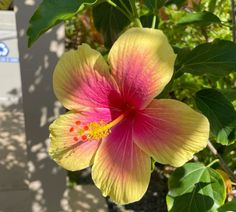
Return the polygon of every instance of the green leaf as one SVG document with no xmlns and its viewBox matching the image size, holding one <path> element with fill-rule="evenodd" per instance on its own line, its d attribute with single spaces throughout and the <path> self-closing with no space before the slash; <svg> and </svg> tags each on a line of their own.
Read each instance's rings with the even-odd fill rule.
<svg viewBox="0 0 236 212">
<path fill-rule="evenodd" d="M 219 91 L 224 95 L 231 101 L 235 101 L 236 99 L 236 88 L 232 88 L 228 89 L 223 89 Z"/>
<path fill-rule="evenodd" d="M 216 8 L 217 4 L 217 0 L 210 0 L 209 4 L 208 5 L 208 9 L 210 12 L 214 12 Z"/>
<path fill-rule="evenodd" d="M 201 112 L 207 117 L 210 123 L 211 131 L 216 138 L 216 141 L 221 144 L 226 145 L 230 144 L 236 140 L 236 112 L 232 104 L 223 94 L 218 91 L 214 89 L 203 89 L 196 93 L 195 99 L 196 105 Z"/>
<path fill-rule="evenodd" d="M 190 73 L 196 75 L 201 75 L 206 74 L 211 75 L 215 77 L 219 77 L 227 75 L 231 72 L 236 71 L 236 44 L 230 41 L 222 40 L 217 40 L 211 43 L 202 44 L 193 49 L 190 53 L 185 56 L 185 58 L 182 58 L 182 63 L 178 71 Z"/>
<path fill-rule="evenodd" d="M 189 212 L 198 212 L 213 211 L 222 205 L 223 205 L 226 197 L 226 190 L 224 182 L 222 178 L 216 171 L 209 167 L 207 167 L 200 163 L 188 163 L 183 166 L 176 169 L 169 179 L 168 185 L 169 191 L 167 197 L 167 204 L 169 212 L 178 212 L 182 211 Z"/>
<path fill-rule="evenodd" d="M 145 5 L 152 11 L 156 10 L 155 9 L 155 8 L 158 9 L 159 9 L 165 5 L 166 1 L 167 0 L 144 0 Z"/>
<path fill-rule="evenodd" d="M 43 0 L 31 18 L 29 22 L 29 27 L 27 31 L 28 39 L 28 46 L 30 47 L 41 35 L 54 26 L 59 23 L 72 17 L 73 16 L 83 8 L 94 5 L 101 2 L 101 0 Z"/>
<path fill-rule="evenodd" d="M 221 21 L 217 16 L 212 13 L 207 11 L 202 11 L 204 12 L 189 13 L 182 17 L 181 16 L 180 20 L 176 23 L 180 25 L 197 24 L 202 26 L 206 26 L 215 23 L 221 23 Z"/>
<path fill-rule="evenodd" d="M 235 198 L 230 202 L 228 202 L 221 207 L 220 208 L 219 207 L 217 211 L 220 212 L 231 212 L 232 210 L 232 212 L 236 211 L 236 198 Z"/>
<path fill-rule="evenodd" d="M 102 34 L 104 39 L 104 43 L 106 47 L 110 48 L 119 35 L 126 26 L 130 24 L 130 20 L 122 13 L 118 10 L 109 4 L 105 2 L 93 8 L 93 13 L 94 23 L 97 30 Z M 118 0 L 114 0 L 114 1 L 117 5 L 121 6 Z M 129 1 L 124 1 L 124 3 L 126 2 L 128 8 L 129 6 L 130 8 Z"/>
<path fill-rule="evenodd" d="M 177 57 L 175 61 L 175 70 L 179 70 L 182 66 L 182 64 L 183 64 L 190 53 L 192 51 L 188 48 L 183 48 L 173 47 L 174 49 L 174 51 L 177 55 Z"/>
</svg>

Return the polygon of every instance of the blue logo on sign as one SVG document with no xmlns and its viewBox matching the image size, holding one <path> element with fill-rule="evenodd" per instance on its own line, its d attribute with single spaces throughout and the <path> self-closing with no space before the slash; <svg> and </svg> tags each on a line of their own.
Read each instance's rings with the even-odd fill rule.
<svg viewBox="0 0 236 212">
<path fill-rule="evenodd" d="M 9 50 L 6 44 L 2 42 L 0 42 L 0 57 L 5 57 L 9 54 Z"/>
</svg>

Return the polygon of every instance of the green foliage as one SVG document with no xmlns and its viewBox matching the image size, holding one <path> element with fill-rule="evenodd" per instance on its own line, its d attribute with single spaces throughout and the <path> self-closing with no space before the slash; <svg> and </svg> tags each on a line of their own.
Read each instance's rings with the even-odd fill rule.
<svg viewBox="0 0 236 212">
<path fill-rule="evenodd" d="M 188 6 L 187 1 L 182 1 L 182 7 L 178 8 L 174 7 L 171 5 L 164 7 L 164 10 L 167 18 L 160 20 L 159 28 L 163 30 L 168 36 L 171 43 L 175 46 L 182 47 L 180 48 L 187 47 L 194 48 L 198 45 L 202 43 L 210 42 L 215 39 L 219 39 L 230 40 L 232 39 L 232 33 L 230 27 L 230 18 L 231 20 L 230 13 L 231 15 L 230 6 L 230 2 L 228 1 L 220 0 L 216 0 L 215 7 L 211 0 L 202 0 L 200 4 L 196 7 L 192 8 L 188 8 Z M 186 15 L 186 10 L 190 12 L 190 11 L 195 12 L 208 11 L 213 13 L 220 19 L 222 24 L 212 24 L 208 26 L 204 27 L 199 26 L 194 24 L 190 24 L 182 26 L 176 24 L 182 17 Z M 188 2 L 193 2 L 192 0 Z"/>
<path fill-rule="evenodd" d="M 165 5 L 167 6 L 173 4 L 178 5 L 176 6 L 180 7 L 185 3 L 186 3 L 187 0 L 167 0 Z"/>
<path fill-rule="evenodd" d="M 129 23 L 130 25 L 130 20 L 122 13 L 106 2 L 103 3 L 93 8 L 93 15 L 95 27 L 96 27 L 98 31 L 102 34 L 104 39 L 104 43 L 106 47 L 110 48 L 121 32 Z M 114 1 L 117 5 L 122 6 L 120 5 L 119 5 L 119 1 L 115 0 L 117 1 Z M 130 6 L 128 1 L 127 0 L 126 6 L 128 7 Z"/>
<path fill-rule="evenodd" d="M 233 143 L 233 144 L 223 147 L 221 145 L 217 148 L 221 151 L 221 155 L 228 167 L 232 170 L 236 170 L 236 142 Z"/>
<path fill-rule="evenodd" d="M 180 25 L 195 24 L 203 26 L 206 26 L 215 23 L 221 23 L 221 21 L 217 16 L 210 12 L 204 11 L 203 12 L 189 13 L 184 16 L 181 17 L 177 23 L 178 24 Z"/>
<path fill-rule="evenodd" d="M 236 88 L 231 88 L 227 89 L 223 89 L 219 91 L 224 94 L 230 101 L 235 101 L 236 99 Z"/>
<path fill-rule="evenodd" d="M 217 0 L 210 0 L 209 3 L 208 8 L 210 12 L 214 12 L 217 5 Z"/>
<path fill-rule="evenodd" d="M 154 15 L 156 11 L 155 12 L 155 8 L 156 10 L 161 8 L 162 7 L 163 7 L 166 2 L 166 0 L 144 0 L 146 6 L 152 11 L 154 11 Z"/>
<path fill-rule="evenodd" d="M 57 24 L 70 18 L 73 16 L 85 7 L 87 6 L 91 6 L 97 4 L 103 0 L 43 0 L 43 1 L 33 15 L 30 20 L 30 24 L 28 29 L 27 34 L 29 38 L 28 41 L 28 45 L 30 46 L 44 33 L 49 29 Z"/>
<path fill-rule="evenodd" d="M 181 66 L 178 71 L 190 73 L 194 75 L 200 75 L 207 74 L 212 76 L 217 77 L 228 75 L 231 71 L 236 71 L 236 44 L 230 41 L 222 40 L 216 40 L 211 43 L 207 43 L 199 45 L 190 52 L 181 58 Z"/>
<path fill-rule="evenodd" d="M 232 212 L 236 210 L 236 199 L 235 197 L 232 201 L 225 204 L 217 210 L 219 211 L 217 212 L 228 212 L 232 211 Z"/>
<path fill-rule="evenodd" d="M 227 145 L 235 141 L 236 137 L 236 112 L 232 104 L 231 103 L 223 94 L 216 90 L 212 89 L 204 89 L 196 93 L 195 101 L 198 108 L 208 119 L 210 123 L 211 129 L 211 131 L 216 138 L 216 141 L 224 145 Z"/>
<path fill-rule="evenodd" d="M 168 182 L 169 192 L 167 196 L 167 205 L 170 212 L 180 212 L 178 211 L 194 212 L 215 211 L 219 206 L 223 205 L 226 197 L 225 186 L 224 182 L 222 178 L 213 168 L 207 167 L 200 163 L 188 163 L 183 166 L 175 170 Z"/>
</svg>

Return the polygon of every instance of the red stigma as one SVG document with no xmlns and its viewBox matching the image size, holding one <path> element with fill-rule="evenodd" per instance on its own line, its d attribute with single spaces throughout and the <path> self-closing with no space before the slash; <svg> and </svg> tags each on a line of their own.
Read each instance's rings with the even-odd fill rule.
<svg viewBox="0 0 236 212">
<path fill-rule="evenodd" d="M 74 122 L 77 124 L 75 125 L 80 125 L 82 123 L 79 121 Z"/>
<path fill-rule="evenodd" d="M 74 141 L 78 141 L 78 137 L 74 137 L 73 139 Z"/>
<path fill-rule="evenodd" d="M 86 141 L 84 140 L 87 140 L 87 136 L 86 135 L 82 135 L 81 139 L 82 137 L 82 140 Z"/>
<path fill-rule="evenodd" d="M 90 128 L 88 126 L 83 126 L 85 127 L 82 129 L 87 130 Z"/>
<path fill-rule="evenodd" d="M 73 132 L 74 131 L 74 127 L 71 127 L 69 131 L 69 132 Z"/>
</svg>

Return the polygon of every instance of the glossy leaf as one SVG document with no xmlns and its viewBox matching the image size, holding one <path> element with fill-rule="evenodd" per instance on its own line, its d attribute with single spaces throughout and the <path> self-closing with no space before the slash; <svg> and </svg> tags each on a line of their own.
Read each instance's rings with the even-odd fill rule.
<svg viewBox="0 0 236 212">
<path fill-rule="evenodd" d="M 229 100 L 221 93 L 218 91 L 214 89 L 204 89 L 196 93 L 195 101 L 198 108 L 208 119 L 210 123 L 211 131 L 216 138 L 216 141 L 221 144 L 226 145 L 230 144 L 235 141 L 236 137 L 236 112 L 233 106 Z"/>
<path fill-rule="evenodd" d="M 29 27 L 27 31 L 28 39 L 28 46 L 30 47 L 41 35 L 54 26 L 59 23 L 72 17 L 73 16 L 83 8 L 87 6 L 91 6 L 101 2 L 101 0 L 43 0 L 31 18 L 29 23 Z"/>
<path fill-rule="evenodd" d="M 177 55 L 177 57 L 175 61 L 175 70 L 179 70 L 186 59 L 190 53 L 192 51 L 188 48 L 182 48 L 174 47 L 174 51 Z"/>
<path fill-rule="evenodd" d="M 232 212 L 236 211 L 236 198 L 235 198 L 230 202 L 228 202 L 221 207 L 216 211 L 220 212 Z"/>
<path fill-rule="evenodd" d="M 191 52 L 184 57 L 186 58 L 182 58 L 182 63 L 178 71 L 190 73 L 196 75 L 201 75 L 206 74 L 211 75 L 215 77 L 225 76 L 231 72 L 236 71 L 236 44 L 230 41 L 222 40 L 217 40 L 211 43 L 202 44 L 193 49 Z"/>
<path fill-rule="evenodd" d="M 176 23 L 180 25 L 197 24 L 203 26 L 209 25 L 215 23 L 221 23 L 221 21 L 217 16 L 212 13 L 207 11 L 202 11 L 204 12 L 189 13 L 182 17 L 181 16 L 180 20 Z"/>
<path fill-rule="evenodd" d="M 200 163 L 188 163 L 183 166 L 179 168 L 177 168 L 170 178 L 168 183 L 169 191 L 167 198 L 167 205 L 170 212 L 176 212 L 183 211 L 190 212 L 209 211 L 213 211 L 222 205 L 223 205 L 226 197 L 226 194 L 224 182 L 222 178 L 216 171 L 211 168 L 207 167 Z"/>
<path fill-rule="evenodd" d="M 93 8 L 93 12 L 94 22 L 96 29 L 101 33 L 102 33 L 104 39 L 104 43 L 107 48 L 111 47 L 114 42 L 118 37 L 121 32 L 130 22 L 128 18 L 122 13 L 118 10 L 109 4 L 105 2 Z M 129 7 L 129 3 L 130 2 L 126 1 L 127 7 Z M 114 1 L 115 3 L 119 5 L 119 1 Z"/>
</svg>

